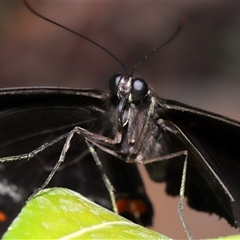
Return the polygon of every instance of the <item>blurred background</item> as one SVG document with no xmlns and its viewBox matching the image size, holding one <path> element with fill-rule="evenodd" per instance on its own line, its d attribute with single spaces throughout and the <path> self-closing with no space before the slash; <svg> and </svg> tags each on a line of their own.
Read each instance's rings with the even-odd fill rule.
<svg viewBox="0 0 240 240">
<path fill-rule="evenodd" d="M 44 1 L 38 2 L 30 1 L 35 10 L 47 17 L 92 39 L 104 46 L 119 58 L 127 67 L 130 72 L 134 64 L 154 48 L 162 44 L 171 37 L 175 31 L 182 16 L 186 15 L 186 22 L 180 34 L 169 44 L 141 64 L 134 74 L 146 79 L 156 92 L 162 97 L 176 100 L 239 120 L 240 120 L 240 17 L 240 2 L 214 1 L 163 2 L 159 1 L 149 2 L 128 2 L 74 1 Z M 114 73 L 123 72 L 122 67 L 106 53 L 94 45 L 35 16 L 27 10 L 21 1 L 0 1 L 0 87 L 46 86 L 107 89 L 109 79 Z M 156 184 L 150 181 L 146 175 L 144 168 L 141 168 L 147 189 L 156 211 L 153 229 L 173 238 L 186 238 L 180 220 L 177 209 L 178 205 L 178 198 L 167 197 L 164 191 L 164 184 Z M 185 205 L 184 213 L 194 238 L 205 238 L 222 236 L 238 232 L 229 226 L 225 220 L 192 210 Z"/>
</svg>

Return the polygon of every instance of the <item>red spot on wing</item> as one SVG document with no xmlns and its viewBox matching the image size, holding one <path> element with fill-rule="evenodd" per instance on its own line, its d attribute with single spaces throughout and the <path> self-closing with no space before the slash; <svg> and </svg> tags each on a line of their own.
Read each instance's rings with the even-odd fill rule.
<svg viewBox="0 0 240 240">
<path fill-rule="evenodd" d="M 4 212 L 0 211 L 0 222 L 5 222 L 7 220 L 7 216 Z"/>
<path fill-rule="evenodd" d="M 145 204 L 142 200 L 136 199 L 118 199 L 116 202 L 118 210 L 120 214 L 125 212 L 129 212 L 135 214 L 140 214 L 145 213 L 147 212 L 147 208 Z"/>
</svg>

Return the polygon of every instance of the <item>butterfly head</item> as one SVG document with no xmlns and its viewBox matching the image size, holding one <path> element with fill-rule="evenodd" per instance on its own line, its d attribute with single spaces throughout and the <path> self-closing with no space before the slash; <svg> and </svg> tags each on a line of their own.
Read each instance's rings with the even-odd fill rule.
<svg viewBox="0 0 240 240">
<path fill-rule="evenodd" d="M 144 98 L 148 95 L 149 91 L 148 85 L 146 81 L 140 78 L 136 78 L 129 76 L 123 76 L 120 74 L 116 74 L 111 77 L 109 84 L 110 90 L 113 97 L 115 96 L 119 99 L 118 108 L 118 120 L 121 126 L 124 127 L 128 122 L 130 114 L 131 107 L 133 104 L 136 105 L 141 103 Z"/>
</svg>

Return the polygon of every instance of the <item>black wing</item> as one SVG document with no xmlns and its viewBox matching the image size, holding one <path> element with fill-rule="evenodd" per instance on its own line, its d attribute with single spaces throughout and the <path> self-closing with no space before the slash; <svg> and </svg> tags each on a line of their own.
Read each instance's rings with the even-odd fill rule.
<svg viewBox="0 0 240 240">
<path fill-rule="evenodd" d="M 111 124 L 105 113 L 108 109 L 109 94 L 98 90 L 84 90 L 41 88 L 32 88 L 30 89 L 4 89 L 0 91 L 0 158 L 27 153 L 56 138 L 71 131 L 76 126 L 80 126 L 92 132 L 100 134 L 106 133 L 107 129 L 111 128 Z M 58 159 L 62 149 L 65 139 L 63 139 L 39 153 L 28 161 L 26 160 L 0 163 L 0 211 L 7 219 L 3 218 L 0 224 L 0 234 L 3 234 L 7 227 L 19 211 L 31 193 L 43 184 Z M 67 187 L 79 192 L 98 203 L 108 208 L 112 208 L 108 193 L 102 179 L 101 175 L 90 154 L 83 138 L 78 135 L 72 139 L 71 146 L 64 162 L 48 186 L 56 186 Z M 138 188 L 144 189 L 142 181 L 136 166 L 117 161 L 114 157 L 99 151 L 100 157 L 104 159 L 104 168 L 110 179 L 113 182 L 119 198 L 137 198 L 141 198 L 148 209 L 138 219 L 129 213 L 122 213 L 133 220 L 142 222 L 142 224 L 147 225 L 151 224 L 153 212 L 151 204 L 144 192 L 140 194 Z M 122 180 L 133 176 L 137 180 L 129 182 Z"/>
<path fill-rule="evenodd" d="M 159 99 L 158 111 L 159 119 L 163 119 L 166 124 L 169 128 L 164 130 L 159 126 L 162 135 L 160 140 L 162 147 L 161 155 L 163 155 L 183 150 L 188 150 L 189 154 L 188 161 L 186 188 L 185 194 L 188 198 L 188 202 L 189 206 L 200 211 L 205 211 L 211 213 L 215 213 L 221 217 L 223 217 L 232 225 L 236 227 L 240 227 L 240 153 L 239 149 L 240 145 L 240 123 L 233 120 L 174 101 L 170 100 Z M 166 181 L 167 185 L 167 193 L 174 196 L 179 195 L 180 185 L 182 174 L 183 160 L 177 158 L 146 166 L 151 178 L 156 181 Z M 232 202 L 228 195 L 211 171 L 209 165 L 231 195 L 235 201 Z M 172 127 L 173 132 L 169 131 Z"/>
</svg>

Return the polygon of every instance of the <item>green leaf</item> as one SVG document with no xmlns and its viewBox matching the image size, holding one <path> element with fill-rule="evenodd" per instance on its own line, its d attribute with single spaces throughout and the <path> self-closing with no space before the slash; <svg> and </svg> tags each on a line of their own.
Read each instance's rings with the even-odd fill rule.
<svg viewBox="0 0 240 240">
<path fill-rule="evenodd" d="M 124 218 L 105 209 L 90 201 L 76 192 L 67 189 L 59 188 L 53 188 L 51 189 L 46 189 L 40 192 L 29 201 L 9 228 L 7 232 L 4 234 L 3 239 L 69 239 L 150 239 L 169 239 L 169 238 L 135 224 Z"/>
</svg>

